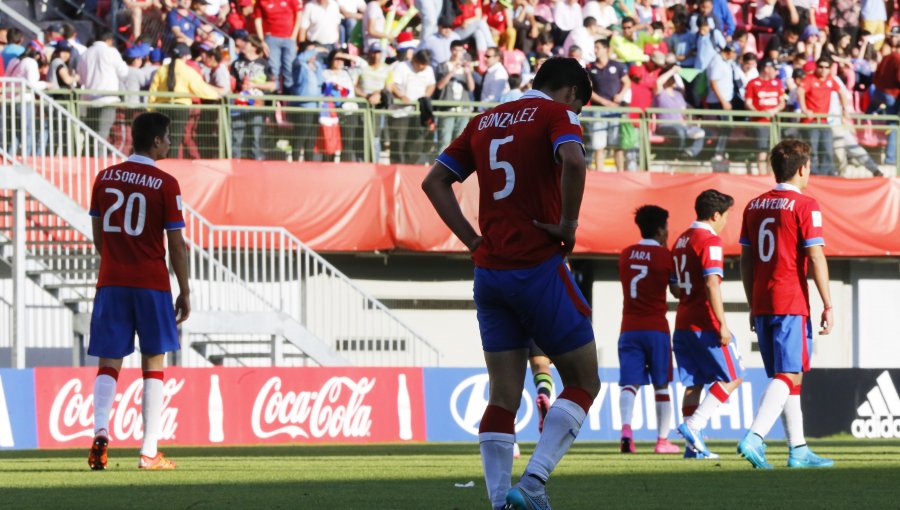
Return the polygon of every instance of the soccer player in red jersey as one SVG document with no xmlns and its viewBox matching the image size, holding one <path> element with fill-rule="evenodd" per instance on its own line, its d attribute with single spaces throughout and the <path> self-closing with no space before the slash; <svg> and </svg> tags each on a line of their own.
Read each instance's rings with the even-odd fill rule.
<svg viewBox="0 0 900 510">
<path fill-rule="evenodd" d="M 157 449 L 163 399 L 163 373 L 165 353 L 180 349 L 176 323 L 185 320 L 190 313 L 187 255 L 182 231 L 184 224 L 179 186 L 176 179 L 158 168 L 155 162 L 166 157 L 170 146 L 169 134 L 170 118 L 160 113 L 143 113 L 134 120 L 132 127 L 134 154 L 126 161 L 101 171 L 94 182 L 90 209 L 95 247 L 100 254 L 100 267 L 91 325 L 88 354 L 99 358 L 99 368 L 94 387 L 94 438 L 88 461 L 90 468 L 96 470 L 106 469 L 109 419 L 116 392 L 116 381 L 124 358 L 133 352 L 135 332 L 139 337 L 144 382 L 142 408 L 144 436 L 138 465 L 139 469 L 175 469 L 175 463 L 165 458 Z M 180 293 L 173 306 L 169 276 L 165 258 L 164 232 L 168 242 L 169 256 L 179 287 Z"/>
<path fill-rule="evenodd" d="M 712 189 L 703 192 L 695 199 L 695 211 L 698 219 L 677 239 L 672 251 L 677 283 L 680 288 L 680 300 L 677 308 L 673 347 L 681 381 L 686 387 L 682 403 L 684 422 L 678 428 L 678 432 L 685 438 L 688 445 L 685 452 L 687 458 L 709 459 L 719 457 L 710 452 L 702 438 L 702 432 L 720 404 L 725 402 L 742 381 L 743 369 L 733 336 L 725 321 L 723 300 L 720 285 L 724 274 L 722 241 L 719 236 L 727 222 L 729 211 L 734 203 L 733 198 Z M 710 385 L 705 399 L 700 403 L 701 392 L 706 384 Z"/>
<path fill-rule="evenodd" d="M 766 112 L 773 115 L 785 110 L 785 87 L 777 77 L 778 72 L 775 61 L 766 59 L 759 63 L 760 75 L 747 84 L 745 96 L 745 102 L 747 109 L 753 111 Z M 750 117 L 755 121 L 760 123 L 756 131 L 757 146 L 759 150 L 757 161 L 757 174 L 762 175 L 768 174 L 768 152 L 770 140 L 770 129 L 771 119 L 767 117 Z"/>
<path fill-rule="evenodd" d="M 475 116 L 456 140 L 439 157 L 421 186 L 444 222 L 472 253 L 475 266 L 474 295 L 490 385 L 489 403 L 479 426 L 479 439 L 487 490 L 493 508 L 549 509 L 544 483 L 575 439 L 600 387 L 590 309 L 563 260 L 573 247 L 584 186 L 586 168 L 581 125 L 577 115 L 590 98 L 592 88 L 586 72 L 574 58 L 550 58 L 540 68 L 533 82 L 533 89 L 518 99 Z M 528 347 L 531 339 L 550 357 L 560 373 L 564 387 L 545 417 L 542 435 L 520 481 L 510 489 L 515 432 L 514 423 L 523 388 Z M 476 172 L 480 188 L 479 235 L 462 213 L 451 185 L 470 176 Z"/>
<path fill-rule="evenodd" d="M 774 424 L 779 415 L 783 415 L 789 450 L 788 467 L 832 467 L 833 461 L 815 455 L 805 443 L 800 398 L 803 373 L 809 370 L 812 339 L 807 262 L 811 263 L 811 274 L 823 302 L 820 336 L 829 334 L 834 322 L 827 263 L 824 253 L 823 219 L 821 210 L 816 200 L 801 193 L 809 182 L 811 147 L 805 143 L 797 140 L 784 140 L 772 150 L 771 162 L 777 183 L 775 188 L 750 201 L 744 211 L 740 242 L 742 246 L 741 269 L 744 289 L 751 306 L 751 327 L 757 334 L 760 353 L 768 376 L 772 379 L 764 394 L 749 432 L 738 445 L 738 451 L 757 468 L 772 469 L 766 460 L 763 439 Z"/>
<path fill-rule="evenodd" d="M 620 407 L 622 419 L 622 433 L 620 448 L 621 453 L 634 453 L 635 449 L 631 424 L 635 398 L 641 386 L 652 382 L 655 392 L 658 439 L 654 452 L 664 454 L 677 454 L 681 450 L 667 439 L 673 417 L 669 384 L 672 379 L 672 349 L 667 318 L 666 291 L 669 287 L 676 296 L 678 287 L 674 283 L 672 257 L 666 246 L 668 235 L 668 211 L 655 205 L 645 205 L 636 210 L 635 219 L 642 236 L 641 241 L 624 249 L 619 259 L 619 273 L 624 295 L 623 316 L 618 346 L 620 369 Z"/>
</svg>

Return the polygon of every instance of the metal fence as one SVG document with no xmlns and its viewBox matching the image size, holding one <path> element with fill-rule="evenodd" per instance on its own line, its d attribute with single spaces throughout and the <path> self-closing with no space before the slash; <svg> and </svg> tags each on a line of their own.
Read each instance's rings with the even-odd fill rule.
<svg viewBox="0 0 900 510">
<path fill-rule="evenodd" d="M 229 95 L 217 103 L 178 105 L 167 102 L 186 98 L 170 93 L 156 93 L 152 104 L 149 92 L 104 94 L 117 102 L 101 107 L 86 99 L 102 93 L 81 90 L 64 92 L 54 91 L 55 96 L 119 150 L 127 153 L 130 145 L 128 126 L 135 113 L 151 107 L 173 116 L 173 157 L 192 159 L 237 159 L 427 164 L 462 131 L 469 118 L 495 103 L 433 101 L 434 124 L 424 123 L 418 104 L 395 104 L 387 108 L 375 108 L 362 99 L 354 98 L 329 103 L 320 97 L 260 96 Z M 877 115 L 851 115 L 851 124 L 844 124 L 839 117 L 821 115 L 812 120 L 794 112 L 776 115 L 747 111 L 679 110 L 587 107 L 581 116 L 589 168 L 604 171 L 633 171 L 765 173 L 765 153 L 782 138 L 797 136 L 824 148 L 817 152 L 816 164 L 824 162 L 816 172 L 849 176 L 863 176 L 878 172 L 899 176 L 895 146 L 888 146 L 889 135 L 897 130 L 897 118 Z"/>
</svg>

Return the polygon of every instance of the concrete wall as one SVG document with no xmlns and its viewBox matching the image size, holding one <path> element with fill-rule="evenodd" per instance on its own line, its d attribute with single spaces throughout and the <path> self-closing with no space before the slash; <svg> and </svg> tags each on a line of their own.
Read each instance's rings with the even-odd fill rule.
<svg viewBox="0 0 900 510">
<path fill-rule="evenodd" d="M 363 288 L 388 304 L 399 316 L 436 345 L 444 353 L 443 366 L 473 367 L 484 365 L 472 295 L 472 265 L 466 258 L 458 256 L 418 255 L 334 255 L 329 257 L 340 269 L 356 279 Z M 835 368 L 858 367 L 900 367 L 900 262 L 895 259 L 863 259 L 845 260 L 831 259 L 829 263 L 831 274 L 830 289 L 836 315 L 835 328 L 831 335 L 819 337 L 817 328 L 823 305 L 814 286 L 810 281 L 814 327 L 813 366 Z M 613 258 L 585 260 L 587 272 L 593 273 L 592 295 L 593 315 L 600 366 L 617 367 L 617 341 L 621 319 L 622 292 Z M 726 307 L 726 319 L 736 337 L 746 367 L 762 367 L 755 336 L 749 328 L 749 307 L 745 300 L 736 259 L 727 259 L 723 291 Z M 669 326 L 674 327 L 676 301 L 669 295 Z"/>
</svg>

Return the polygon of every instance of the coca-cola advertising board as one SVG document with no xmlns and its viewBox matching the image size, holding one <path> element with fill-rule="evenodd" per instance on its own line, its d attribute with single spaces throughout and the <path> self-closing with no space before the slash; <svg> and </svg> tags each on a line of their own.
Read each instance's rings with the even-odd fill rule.
<svg viewBox="0 0 900 510">
<path fill-rule="evenodd" d="M 184 445 L 282 443 L 358 443 L 426 440 L 422 369 L 411 368 L 222 368 L 202 369 L 168 368 L 165 376 L 160 440 L 165 443 Z M 38 441 L 40 448 L 83 447 L 93 435 L 93 388 L 96 368 L 38 368 L 34 370 Z M 124 369 L 119 375 L 115 400 L 110 417 L 110 439 L 118 446 L 138 446 L 143 436 L 141 408 L 143 386 L 140 369 Z"/>
</svg>

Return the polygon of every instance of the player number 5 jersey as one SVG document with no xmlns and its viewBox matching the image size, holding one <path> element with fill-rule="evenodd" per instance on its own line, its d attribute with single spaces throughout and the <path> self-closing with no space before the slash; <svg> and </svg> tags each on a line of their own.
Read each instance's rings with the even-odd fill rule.
<svg viewBox="0 0 900 510">
<path fill-rule="evenodd" d="M 809 315 L 809 293 L 807 283 L 807 259 L 806 248 L 813 246 L 824 246 L 823 221 L 821 210 L 816 200 L 800 193 L 799 189 L 789 185 L 780 184 L 774 189 L 751 200 L 744 210 L 740 240 L 743 246 L 750 248 L 753 262 L 753 291 L 752 314 L 757 315 Z"/>
<path fill-rule="evenodd" d="M 437 159 L 462 181 L 476 171 L 480 189 L 479 206 L 479 226 L 484 240 L 472 256 L 476 266 L 491 269 L 518 269 L 536 266 L 561 250 L 561 243 L 533 224 L 534 220 L 555 225 L 560 219 L 561 197 L 560 182 L 562 166 L 556 161 L 556 150 L 564 143 L 582 143 L 582 128 L 577 116 L 564 104 L 554 101 L 540 91 L 530 91 L 519 99 L 498 106 L 473 118 L 461 134 Z"/>
</svg>

